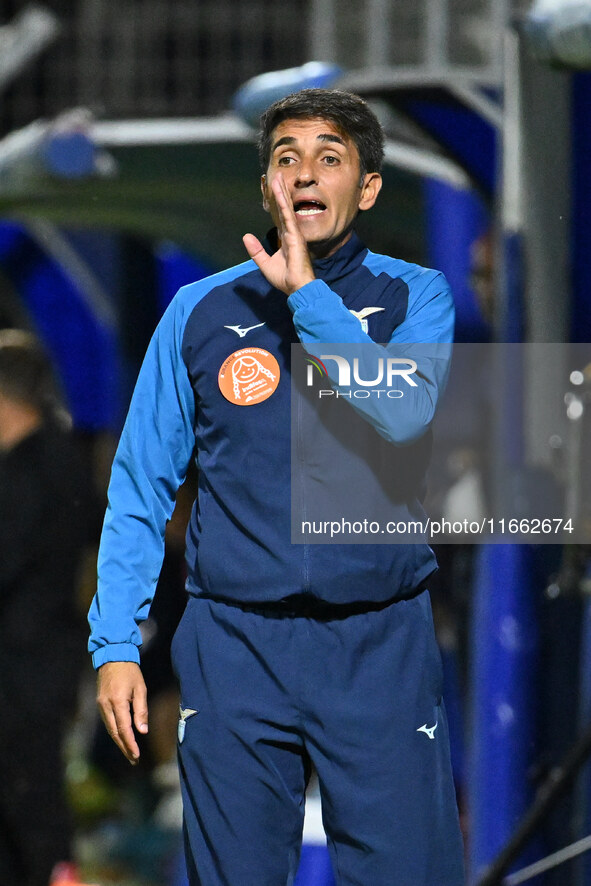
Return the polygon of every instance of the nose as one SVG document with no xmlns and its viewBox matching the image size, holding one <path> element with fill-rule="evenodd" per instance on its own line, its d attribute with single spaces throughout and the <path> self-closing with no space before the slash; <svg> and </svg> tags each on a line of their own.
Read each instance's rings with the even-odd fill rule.
<svg viewBox="0 0 591 886">
<path fill-rule="evenodd" d="M 312 161 L 306 158 L 302 158 L 297 170 L 294 182 L 295 186 L 301 188 L 317 183 Z"/>
</svg>

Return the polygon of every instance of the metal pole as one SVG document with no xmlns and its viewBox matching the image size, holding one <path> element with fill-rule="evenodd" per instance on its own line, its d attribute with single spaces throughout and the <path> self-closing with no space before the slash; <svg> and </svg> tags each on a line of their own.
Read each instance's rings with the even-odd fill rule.
<svg viewBox="0 0 591 886">
<path fill-rule="evenodd" d="M 368 22 L 365 65 L 369 68 L 381 66 L 386 66 L 391 63 L 391 45 L 390 14 L 392 5 L 390 0 L 367 0 L 366 22 Z"/>
<path fill-rule="evenodd" d="M 424 6 L 425 18 L 424 62 L 427 72 L 441 71 L 446 67 L 447 61 L 448 25 L 448 0 L 425 0 Z"/>
<path fill-rule="evenodd" d="M 478 882 L 476 886 L 498 886 L 502 883 L 504 874 L 529 841 L 546 815 L 569 788 L 591 753 L 591 727 L 587 729 L 569 751 L 562 762 L 551 771 L 548 777 L 539 790 L 534 801 L 520 822 L 512 837 Z"/>
<path fill-rule="evenodd" d="M 312 0 L 310 7 L 308 32 L 309 36 L 308 41 L 312 60 L 337 61 L 338 50 L 337 45 L 336 25 L 337 17 L 336 0 Z"/>
<path fill-rule="evenodd" d="M 472 877 L 478 877 L 508 840 L 528 801 L 527 773 L 535 731 L 535 706 L 531 690 L 537 667 L 537 622 L 530 547 L 509 542 L 484 545 L 479 552 L 472 631 L 472 760 L 470 786 L 472 829 L 469 851 L 469 864 Z M 499 341 L 511 344 L 496 347 L 497 363 L 494 376 L 501 394 L 496 401 L 493 475 L 496 492 L 495 514 L 508 518 L 515 515 L 512 480 L 523 468 L 523 400 L 520 344 L 523 334 L 523 302 L 520 97 L 519 92 L 519 55 L 515 35 L 507 29 L 505 39 L 504 123 L 500 153 L 501 198 L 498 209 L 499 229 L 497 247 L 498 268 L 496 334 Z"/>
<path fill-rule="evenodd" d="M 60 29 L 59 20 L 51 10 L 32 4 L 17 15 L 10 24 L 0 27 L 0 90 L 8 86 L 39 53 L 58 36 Z"/>
</svg>

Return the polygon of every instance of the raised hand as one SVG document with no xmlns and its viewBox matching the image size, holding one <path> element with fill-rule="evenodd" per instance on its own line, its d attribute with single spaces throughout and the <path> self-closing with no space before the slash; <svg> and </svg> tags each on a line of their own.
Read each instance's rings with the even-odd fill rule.
<svg viewBox="0 0 591 886">
<path fill-rule="evenodd" d="M 280 248 L 272 255 L 268 254 L 258 239 L 252 234 L 244 235 L 243 242 L 249 255 L 257 265 L 267 280 L 275 287 L 288 295 L 315 279 L 315 275 L 305 239 L 299 228 L 289 193 L 282 175 L 278 171 L 271 183 L 271 187 L 278 211 L 279 224 L 278 229 Z"/>
</svg>

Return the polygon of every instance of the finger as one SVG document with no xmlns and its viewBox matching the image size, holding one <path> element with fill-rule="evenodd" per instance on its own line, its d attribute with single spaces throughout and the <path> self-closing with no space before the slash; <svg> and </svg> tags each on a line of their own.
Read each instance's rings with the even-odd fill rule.
<svg viewBox="0 0 591 886">
<path fill-rule="evenodd" d="M 243 236 L 243 243 L 250 258 L 261 268 L 270 257 L 257 237 L 249 233 Z"/>
<path fill-rule="evenodd" d="M 140 755 L 140 750 L 134 735 L 129 707 L 127 703 L 126 705 L 114 708 L 114 714 L 116 733 L 113 737 L 116 743 L 122 750 L 125 755 L 130 762 L 136 763 Z"/>
<path fill-rule="evenodd" d="M 133 707 L 134 723 L 136 728 L 140 733 L 145 734 L 148 732 L 148 717 L 147 690 L 145 684 L 142 679 L 141 684 L 135 687 L 133 698 Z"/>
<path fill-rule="evenodd" d="M 107 731 L 114 742 L 130 763 L 135 764 L 139 758 L 139 748 L 134 738 L 131 747 L 120 733 L 120 727 L 117 721 L 117 717 L 112 706 L 107 706 L 99 703 L 99 709 Z"/>
<path fill-rule="evenodd" d="M 298 231 L 296 217 L 286 184 L 282 176 L 279 172 L 272 182 L 271 185 L 276 201 L 282 226 L 286 231 L 293 232 Z"/>
</svg>

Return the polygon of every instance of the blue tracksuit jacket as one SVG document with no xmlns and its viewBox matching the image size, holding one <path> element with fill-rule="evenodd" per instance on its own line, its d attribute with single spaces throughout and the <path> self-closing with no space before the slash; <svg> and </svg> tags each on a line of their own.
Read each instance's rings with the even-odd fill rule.
<svg viewBox="0 0 591 886">
<path fill-rule="evenodd" d="M 317 279 L 288 297 L 271 287 L 252 260 L 182 288 L 171 302 L 154 335 L 142 366 L 113 466 L 108 505 L 99 554 L 99 586 L 89 614 L 91 636 L 89 645 L 95 668 L 108 661 L 139 661 L 140 622 L 147 617 L 162 561 L 165 525 L 172 512 L 176 493 L 195 453 L 199 470 L 199 490 L 187 534 L 188 592 L 193 594 L 247 603 L 279 600 L 294 594 L 308 593 L 331 603 L 382 601 L 410 594 L 437 566 L 428 544 L 291 544 L 290 539 L 290 345 L 299 341 L 312 353 L 317 343 L 452 343 L 454 315 L 451 293 L 443 274 L 369 251 L 355 234 L 335 255 L 314 263 Z M 447 363 L 440 361 L 420 377 L 407 413 L 381 409 L 374 397 L 353 404 L 385 439 L 404 446 L 422 436 L 428 426 L 447 376 Z M 229 355 L 245 347 L 262 349 L 274 357 L 281 373 L 276 389 L 268 398 L 245 407 L 224 397 L 218 376 Z M 363 325 L 353 311 L 367 315 Z M 413 515 L 413 501 L 404 507 Z"/>
</svg>

